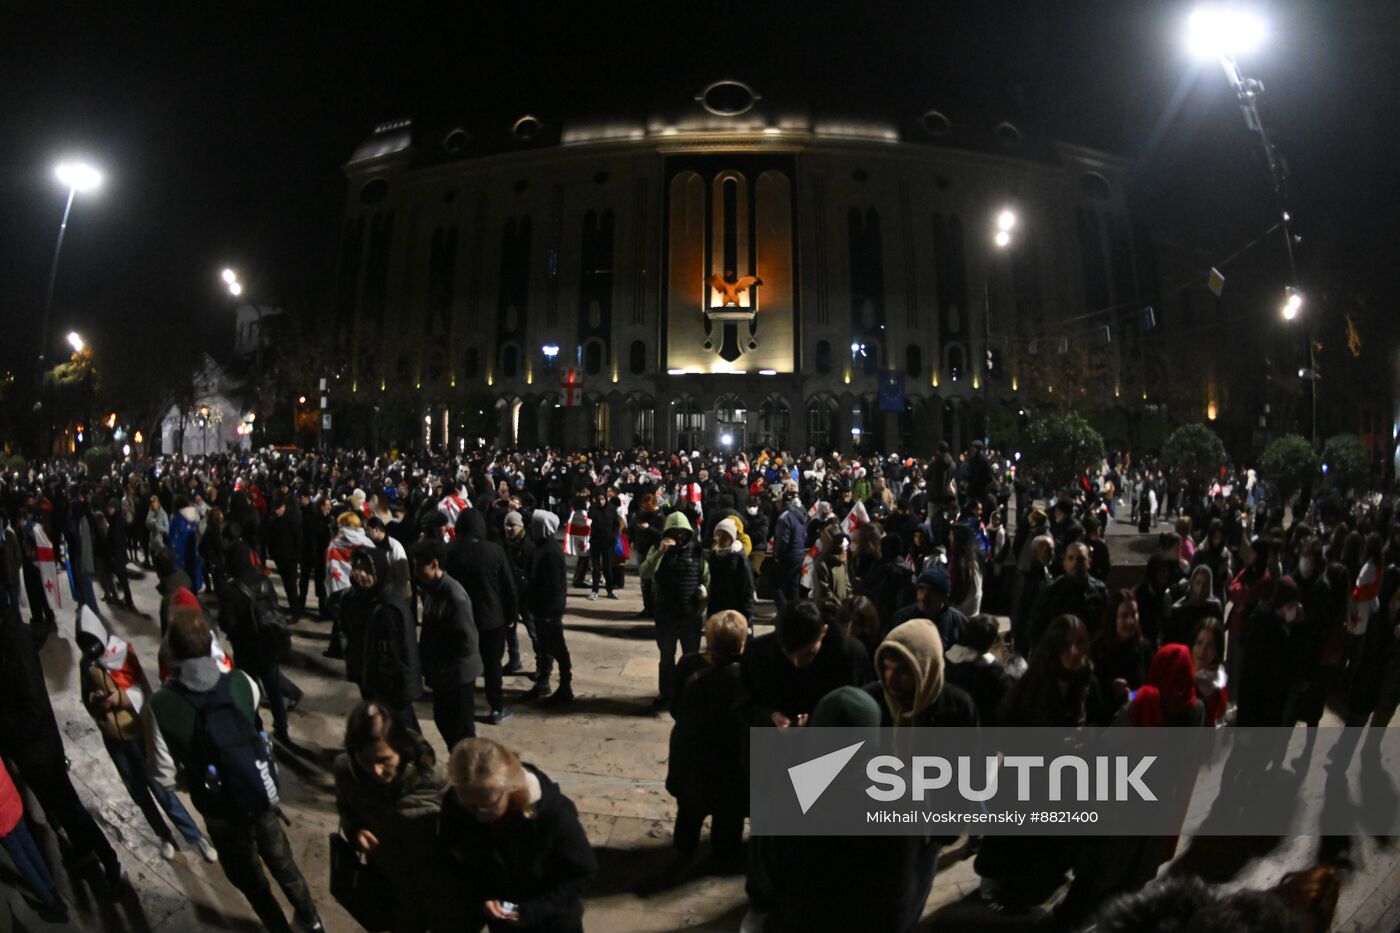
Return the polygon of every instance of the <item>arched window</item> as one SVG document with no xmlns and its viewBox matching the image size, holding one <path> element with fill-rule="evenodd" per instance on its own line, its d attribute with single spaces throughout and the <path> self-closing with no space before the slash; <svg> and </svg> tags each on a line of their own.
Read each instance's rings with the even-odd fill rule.
<svg viewBox="0 0 1400 933">
<path fill-rule="evenodd" d="M 515 345 L 511 344 L 502 349 L 501 363 L 502 377 L 506 379 L 514 378 L 518 375 L 519 359 L 519 355 L 518 350 Z"/>
<path fill-rule="evenodd" d="M 809 401 L 806 407 L 807 421 L 807 438 L 809 447 L 817 451 L 822 451 L 828 449 L 830 443 L 831 415 L 830 409 L 824 399 L 814 398 Z"/>
<path fill-rule="evenodd" d="M 910 377 L 919 377 L 922 367 L 922 358 L 921 349 L 918 345 L 912 344 L 906 348 L 906 359 L 905 363 L 906 375 Z"/>
<path fill-rule="evenodd" d="M 828 341 L 818 341 L 815 350 L 815 368 L 817 373 L 823 375 L 830 374 L 832 367 L 832 355 L 831 346 Z"/>
<path fill-rule="evenodd" d="M 630 372 L 633 374 L 641 374 L 645 372 L 646 366 L 646 346 L 644 342 L 640 340 L 632 341 L 629 354 L 630 360 Z"/>
<path fill-rule="evenodd" d="M 783 397 L 771 396 L 762 402 L 760 407 L 759 442 L 762 446 L 771 447 L 780 450 L 785 449 L 788 443 L 790 411 L 787 401 Z"/>
<path fill-rule="evenodd" d="M 603 346 L 600 340 L 591 340 L 584 347 L 584 367 L 586 374 L 595 375 L 601 371 L 603 362 Z"/>
</svg>

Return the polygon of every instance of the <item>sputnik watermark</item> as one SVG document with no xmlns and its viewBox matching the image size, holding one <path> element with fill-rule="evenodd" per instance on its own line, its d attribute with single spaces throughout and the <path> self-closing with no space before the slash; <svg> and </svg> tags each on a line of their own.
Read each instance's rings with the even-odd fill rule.
<svg viewBox="0 0 1400 933">
<path fill-rule="evenodd" d="M 1400 734 L 1400 730 L 1319 729 L 1113 728 L 1097 729 L 899 729 L 807 728 L 751 730 L 751 824 L 754 834 L 797 835 L 997 834 L 1204 835 L 1400 834 Z"/>
</svg>

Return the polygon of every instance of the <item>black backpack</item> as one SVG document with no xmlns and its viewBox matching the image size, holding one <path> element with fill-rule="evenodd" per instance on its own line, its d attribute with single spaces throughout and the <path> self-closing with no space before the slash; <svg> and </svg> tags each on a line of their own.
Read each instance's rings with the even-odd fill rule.
<svg viewBox="0 0 1400 933">
<path fill-rule="evenodd" d="M 280 806 L 276 765 L 269 742 L 256 723 L 245 715 L 234 699 L 230 674 L 222 674 L 213 689 L 207 693 L 194 693 L 177 685 L 176 689 L 195 711 L 191 748 L 192 754 L 186 775 L 193 801 L 203 814 L 250 821 Z"/>
<path fill-rule="evenodd" d="M 279 661 L 290 649 L 290 627 L 278 604 L 275 586 L 270 578 L 261 575 L 253 587 L 236 580 L 234 584 L 247 604 L 247 615 L 241 622 L 247 635 Z"/>
</svg>

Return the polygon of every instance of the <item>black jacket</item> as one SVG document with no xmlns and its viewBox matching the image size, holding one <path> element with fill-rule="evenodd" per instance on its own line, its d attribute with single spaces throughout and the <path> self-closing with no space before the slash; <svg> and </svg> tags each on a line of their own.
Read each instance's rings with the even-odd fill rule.
<svg viewBox="0 0 1400 933">
<path fill-rule="evenodd" d="M 945 651 L 961 642 L 965 636 L 968 623 L 966 615 L 951 605 L 945 605 L 941 611 L 935 614 L 931 614 L 922 609 L 916 602 L 899 610 L 890 619 L 885 633 L 912 619 L 927 618 L 933 621 L 939 632 Z"/>
<path fill-rule="evenodd" d="M 1055 580 L 1043 590 L 1032 612 L 1029 637 L 1032 644 L 1036 643 L 1055 618 L 1067 614 L 1076 616 L 1083 622 L 1091 636 L 1096 633 L 1101 623 L 1107 599 L 1107 590 L 1103 582 L 1087 574 L 1081 581 L 1067 574 Z"/>
<path fill-rule="evenodd" d="M 776 632 L 771 632 L 751 640 L 742 658 L 741 669 L 744 692 L 742 703 L 746 721 L 752 726 L 772 726 L 772 713 L 781 712 L 795 722 L 798 715 L 810 713 L 820 699 L 832 690 L 842 686 L 862 686 L 871 679 L 871 664 L 863 645 L 834 628 L 829 628 L 817 657 L 808 667 L 796 668 L 782 652 Z"/>
<path fill-rule="evenodd" d="M 282 573 L 298 565 L 302 558 L 303 527 L 299 508 L 293 504 L 287 506 L 282 516 L 270 515 L 265 529 L 267 553 Z"/>
<path fill-rule="evenodd" d="M 979 724 L 988 727 L 998 725 L 997 718 L 1000 707 L 1013 683 L 1012 679 L 1003 666 L 978 655 L 971 660 L 945 664 L 945 678 L 948 684 L 956 686 L 965 691 L 975 705 Z"/>
<path fill-rule="evenodd" d="M 671 713 L 675 721 L 670 737 L 666 788 L 673 796 L 698 802 L 710 813 L 717 807 L 742 807 L 747 814 L 748 781 L 743 762 L 748 723 L 743 719 L 738 705 L 743 692 L 739 657 L 722 657 L 712 666 L 704 653 L 683 656 L 677 664 L 671 698 Z"/>
<path fill-rule="evenodd" d="M 518 618 L 517 595 L 513 571 L 503 548 L 498 544 L 485 540 L 485 525 L 480 510 L 467 508 L 459 515 L 456 525 L 456 540 L 448 547 L 444 570 L 463 586 L 471 601 L 472 612 L 478 631 L 493 631 L 513 622 Z"/>
<path fill-rule="evenodd" d="M 366 549 L 375 567 L 375 585 L 369 591 L 353 585 L 341 605 L 341 619 L 347 635 L 346 667 L 347 678 L 360 685 L 362 697 L 380 701 L 394 708 L 401 708 L 419 697 L 422 692 L 422 672 L 413 616 L 391 579 L 386 552 L 378 549 Z"/>
<path fill-rule="evenodd" d="M 539 618 L 559 618 L 564 612 L 567 592 L 566 567 L 562 547 L 556 538 L 551 536 L 545 539 L 536 539 L 527 572 L 530 583 L 526 598 L 528 608 Z"/>
<path fill-rule="evenodd" d="M 1289 625 L 1276 615 L 1272 602 L 1261 602 L 1245 622 L 1241 668 L 1235 694 L 1238 705 L 1236 724 L 1240 726 L 1271 727 L 1293 726 L 1289 707 L 1289 692 L 1302 682 L 1299 652 L 1306 635 L 1302 623 Z"/>
<path fill-rule="evenodd" d="M 484 670 L 471 603 L 461 585 L 445 572 L 438 582 L 422 586 L 423 601 L 422 626 L 419 641 L 419 652 L 425 681 L 435 690 L 450 689 L 475 680 Z"/>
<path fill-rule="evenodd" d="M 590 523 L 590 551 L 603 548 L 605 554 L 610 554 L 615 548 L 620 529 L 620 523 L 617 500 L 610 500 L 602 506 L 595 504 L 588 509 L 588 516 Z"/>
<path fill-rule="evenodd" d="M 742 550 L 732 551 L 721 553 L 711 551 L 708 557 L 710 576 L 708 587 L 709 600 L 706 611 L 708 616 L 727 609 L 737 611 L 748 620 L 752 620 L 754 608 L 754 585 L 752 566 Z"/>
<path fill-rule="evenodd" d="M 29 627 L 22 622 L 17 612 L 6 606 L 0 619 L 0 757 L 10 758 L 22 767 L 60 764 L 64 757 L 64 748 L 52 707 L 40 660 Z"/>
<path fill-rule="evenodd" d="M 597 872 L 597 861 L 573 804 L 546 775 L 530 764 L 525 766 L 539 781 L 542 797 L 524 812 L 512 812 L 494 824 L 483 824 L 461 807 L 453 793 L 444 796 L 439 834 L 459 868 L 460 882 L 477 904 L 489 899 L 515 902 L 520 916 L 519 922 L 493 924 L 490 929 L 534 933 L 582 930 L 583 894 Z"/>
</svg>

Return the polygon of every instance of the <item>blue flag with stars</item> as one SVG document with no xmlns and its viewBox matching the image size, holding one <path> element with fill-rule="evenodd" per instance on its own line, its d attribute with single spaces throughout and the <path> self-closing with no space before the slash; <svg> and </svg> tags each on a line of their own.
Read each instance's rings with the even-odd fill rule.
<svg viewBox="0 0 1400 933">
<path fill-rule="evenodd" d="M 906 401 L 905 378 L 904 373 L 896 370 L 889 370 L 881 373 L 878 395 L 878 402 L 879 410 L 883 412 L 903 412 L 906 407 Z"/>
</svg>

